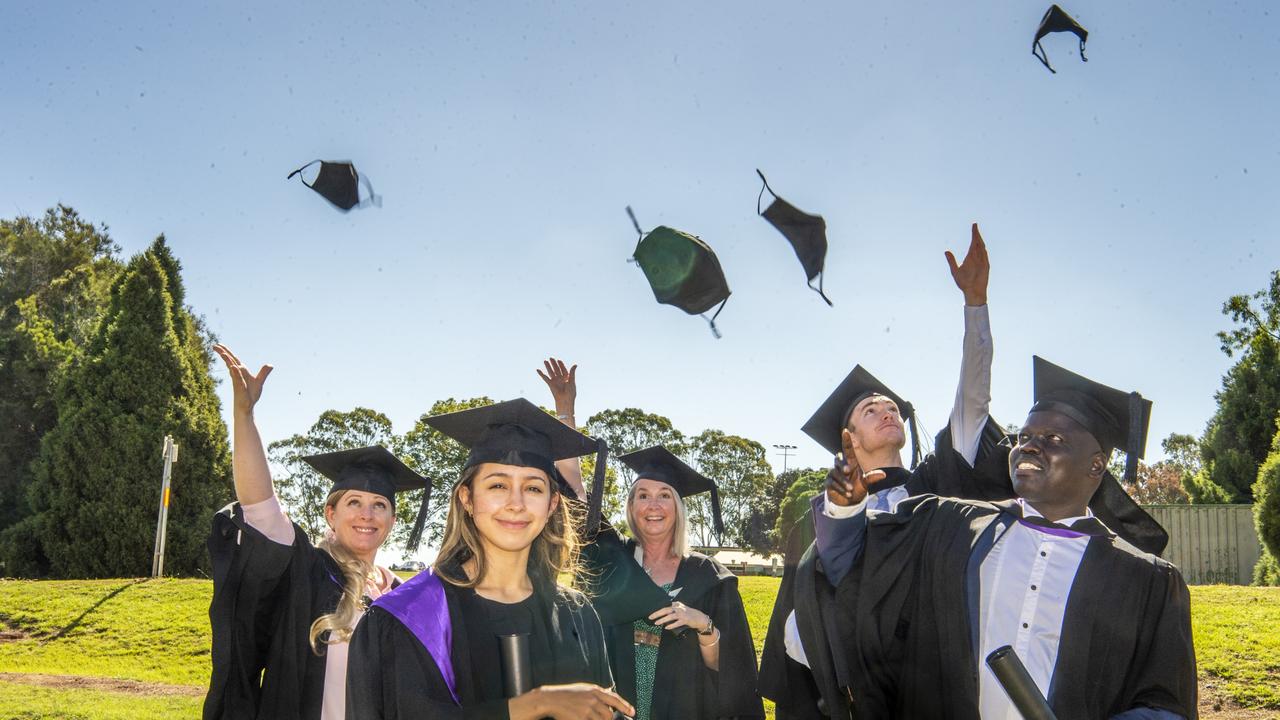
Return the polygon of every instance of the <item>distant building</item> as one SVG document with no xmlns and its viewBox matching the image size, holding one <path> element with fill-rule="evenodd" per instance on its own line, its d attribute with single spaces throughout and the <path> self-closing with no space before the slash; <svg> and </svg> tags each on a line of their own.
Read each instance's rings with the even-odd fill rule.
<svg viewBox="0 0 1280 720">
<path fill-rule="evenodd" d="M 712 547 L 708 548 L 698 548 L 699 551 L 714 558 L 736 575 L 761 575 L 782 577 L 784 562 L 782 554 L 764 555 L 757 554 L 745 549 L 728 547 Z"/>
</svg>

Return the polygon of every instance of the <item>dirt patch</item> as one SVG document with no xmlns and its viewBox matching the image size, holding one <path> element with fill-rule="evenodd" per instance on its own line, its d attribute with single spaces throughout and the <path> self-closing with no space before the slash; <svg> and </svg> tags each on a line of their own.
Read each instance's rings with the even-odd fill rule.
<svg viewBox="0 0 1280 720">
<path fill-rule="evenodd" d="M 5 629 L 0 629 L 0 643 L 19 641 L 29 639 L 31 636 L 23 631 L 15 629 L 3 628 Z"/>
<path fill-rule="evenodd" d="M 149 696 L 177 696 L 200 697 L 206 693 L 206 688 L 197 686 L 177 685 L 121 679 L 85 676 L 26 673 L 0 673 L 0 682 L 18 683 L 60 689 L 81 689 L 114 692 L 132 695 Z"/>
<path fill-rule="evenodd" d="M 1199 717 L 1203 720 L 1275 720 L 1280 719 L 1280 711 L 1263 709 L 1251 709 L 1243 708 L 1217 688 L 1211 679 L 1207 681 L 1202 676 L 1199 687 Z"/>
</svg>

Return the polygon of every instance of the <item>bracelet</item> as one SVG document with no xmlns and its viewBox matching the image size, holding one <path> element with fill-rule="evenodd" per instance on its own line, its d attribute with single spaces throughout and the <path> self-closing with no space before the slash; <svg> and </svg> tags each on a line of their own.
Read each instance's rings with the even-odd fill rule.
<svg viewBox="0 0 1280 720">
<path fill-rule="evenodd" d="M 721 634 L 718 629 L 715 629 L 714 634 L 715 639 L 711 642 L 707 643 L 702 643 L 700 639 L 699 639 L 698 643 L 700 647 L 710 647 L 714 646 L 718 644 L 720 640 Z"/>
<path fill-rule="evenodd" d="M 563 414 L 557 413 L 556 416 L 558 420 L 564 421 L 573 419 L 573 414 Z"/>
</svg>

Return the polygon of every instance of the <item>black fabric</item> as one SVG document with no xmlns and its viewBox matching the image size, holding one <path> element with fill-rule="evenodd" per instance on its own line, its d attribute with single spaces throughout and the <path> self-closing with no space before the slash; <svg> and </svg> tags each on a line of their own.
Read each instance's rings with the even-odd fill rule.
<svg viewBox="0 0 1280 720">
<path fill-rule="evenodd" d="M 718 671 L 709 670 L 702 661 L 696 632 L 661 632 L 650 718 L 654 720 L 712 720 L 764 717 L 763 706 L 756 686 L 757 668 L 754 646 L 735 576 L 712 558 L 694 552 L 680 563 L 672 588 L 681 588 L 675 599 L 708 615 L 721 633 Z M 605 623 L 610 662 L 619 694 L 634 704 L 636 698 L 633 622 L 671 603 L 672 599 L 644 573 L 634 558 L 634 541 L 623 541 L 611 529 L 597 535 L 583 555 L 589 573 L 597 579 L 601 592 L 592 599 Z"/>
<path fill-rule="evenodd" d="M 336 207 L 344 211 L 348 211 L 360 203 L 358 191 L 359 175 L 351 162 L 333 162 L 316 160 L 292 172 L 287 179 L 299 174 L 307 167 L 319 161 L 320 167 L 317 176 L 313 182 L 309 184 L 303 178 L 302 182 L 319 194 Z"/>
<path fill-rule="evenodd" d="M 437 665 L 417 638 L 393 616 L 377 606 L 365 614 L 352 637 L 348 661 L 347 712 L 348 720 L 504 720 L 509 717 L 507 701 L 502 695 L 501 664 L 496 661 L 496 641 L 492 652 L 475 646 L 472 639 L 486 634 L 472 626 L 487 624 L 489 616 L 472 591 L 444 584 L 453 638 L 450 655 L 454 664 L 461 707 L 455 704 Z M 534 634 L 530 639 L 531 663 L 536 685 L 586 682 L 609 688 L 612 684 L 602 628 L 592 607 L 579 593 L 538 584 L 533 603 L 538 610 L 531 622 Z"/>
<path fill-rule="evenodd" d="M 314 654 L 309 643 L 309 630 L 316 617 L 335 611 L 342 592 L 340 570 L 329 554 L 311 545 L 304 531 L 295 524 L 295 541 L 290 547 L 269 540 L 245 521 L 238 502 L 215 514 L 208 545 L 213 567 L 214 593 L 210 607 L 212 675 L 203 710 L 205 720 L 228 718 L 312 719 L 320 717 L 325 669 L 325 656 Z"/>
<path fill-rule="evenodd" d="M 1053 73 L 1057 74 L 1050 64 L 1041 43 L 1042 38 L 1051 33 L 1062 32 L 1070 32 L 1078 37 L 1081 60 L 1087 62 L 1087 58 L 1084 53 L 1088 32 L 1055 3 L 1046 11 L 1036 32 L 1033 42 L 1033 54 Z"/>
<path fill-rule="evenodd" d="M 987 504 L 923 496 L 903 502 L 893 514 L 878 515 L 868 521 L 866 548 L 858 581 L 857 659 L 875 695 L 886 700 L 889 715 L 899 717 L 978 718 L 978 669 L 974 646 L 976 612 L 972 584 L 977 581 L 975 547 L 990 548 L 995 531 L 1016 521 L 1015 503 Z M 1104 718 L 1142 705 L 1196 718 L 1196 681 L 1187 587 L 1174 567 L 1112 535 L 1091 538 L 1068 598 L 1057 662 L 1050 685 L 1049 700 L 1058 718 Z"/>
<path fill-rule="evenodd" d="M 825 220 L 822 216 L 805 213 L 774 193 L 761 171 L 756 169 L 763 183 L 756 211 L 786 238 L 792 247 L 803 268 L 810 288 L 817 292 L 829 306 L 833 304 L 823 291 L 822 278 L 828 245 Z M 775 199 L 761 212 L 760 200 L 766 189 Z M 818 280 L 818 287 L 813 286 L 814 279 Z"/>
</svg>

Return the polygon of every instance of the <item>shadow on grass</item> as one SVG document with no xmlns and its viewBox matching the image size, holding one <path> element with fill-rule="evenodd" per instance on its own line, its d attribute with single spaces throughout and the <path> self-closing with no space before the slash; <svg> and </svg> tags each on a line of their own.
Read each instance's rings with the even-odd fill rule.
<svg viewBox="0 0 1280 720">
<path fill-rule="evenodd" d="M 147 578 L 141 578 L 129 582 L 111 591 L 105 595 L 71 622 L 52 635 L 41 642 L 41 646 L 61 639 L 78 627 L 84 620 L 88 616 L 109 600 L 118 595 L 130 587 L 147 581 Z"/>
</svg>

